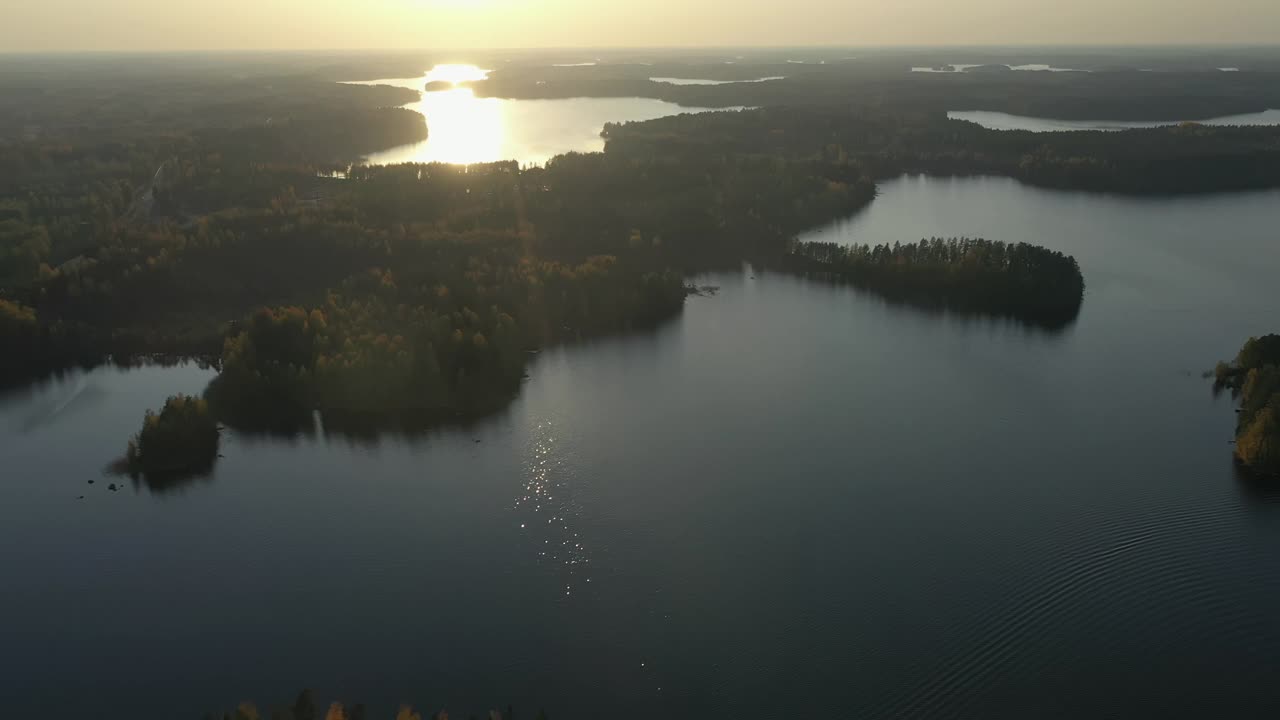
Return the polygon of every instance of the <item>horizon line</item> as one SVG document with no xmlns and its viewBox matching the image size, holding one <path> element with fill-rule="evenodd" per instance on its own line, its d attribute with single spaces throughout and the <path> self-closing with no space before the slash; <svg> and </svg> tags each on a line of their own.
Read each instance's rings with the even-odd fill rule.
<svg viewBox="0 0 1280 720">
<path fill-rule="evenodd" d="M 135 49 L 127 48 L 69 48 L 0 50 L 0 56 L 65 55 L 183 55 L 254 53 L 277 54 L 308 54 L 486 52 L 595 52 L 765 50 L 909 50 L 913 51 L 948 49 L 975 50 L 1062 49 L 1096 50 L 1115 49 L 1280 49 L 1280 42 L 1155 42 L 1133 41 L 1116 43 L 1007 43 L 908 44 L 900 43 L 868 44 L 783 44 L 748 45 L 724 44 L 687 45 L 581 46 L 492 46 L 472 47 L 456 46 L 431 48 L 406 46 L 384 47 L 344 47 L 310 48 L 256 47 L 160 48 Z"/>
</svg>

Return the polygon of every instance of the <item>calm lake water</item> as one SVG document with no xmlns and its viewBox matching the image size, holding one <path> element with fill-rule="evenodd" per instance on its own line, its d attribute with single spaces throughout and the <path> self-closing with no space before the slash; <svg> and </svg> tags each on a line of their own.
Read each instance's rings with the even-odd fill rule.
<svg viewBox="0 0 1280 720">
<path fill-rule="evenodd" d="M 1088 130 L 1117 131 L 1132 129 L 1160 127 L 1179 124 L 1177 120 L 1152 122 L 1094 120 L 1073 121 L 1012 115 L 1007 113 L 984 111 L 953 111 L 948 113 L 948 118 L 969 121 L 993 130 L 1024 130 L 1034 132 L 1054 132 Z M 1205 125 L 1222 126 L 1264 126 L 1280 125 L 1280 110 L 1272 109 L 1263 112 L 1228 116 L 1195 121 Z"/>
<path fill-rule="evenodd" d="M 754 79 L 738 80 L 718 80 L 687 78 L 667 77 L 654 77 L 648 78 L 651 82 L 684 86 L 711 86 L 737 84 L 753 84 L 786 79 L 785 76 L 771 76 Z"/>
<path fill-rule="evenodd" d="M 911 68 L 911 72 L 920 73 L 963 73 L 975 68 L 982 66 L 978 64 L 945 64 L 938 66 L 916 66 Z M 1020 65 L 1004 65 L 1011 70 L 1016 71 L 1043 72 L 1091 72 L 1086 70 L 1058 67 L 1047 64 L 1022 64 Z"/>
<path fill-rule="evenodd" d="M 542 164 L 554 156 L 570 152 L 598 152 L 604 149 L 604 140 L 600 135 L 605 123 L 650 120 L 678 114 L 710 111 L 705 108 L 687 107 L 649 98 L 582 98 L 543 100 L 514 100 L 476 97 L 474 91 L 462 84 L 484 79 L 489 72 L 473 65 L 438 65 L 419 78 L 371 80 L 352 84 L 389 85 L 423 92 L 420 101 L 403 106 L 424 115 L 430 136 L 422 142 L 396 147 L 370 155 L 366 160 L 371 164 L 446 162 L 464 164 L 512 160 L 525 164 Z M 460 84 L 455 87 L 424 92 L 430 82 Z"/>
<path fill-rule="evenodd" d="M 811 237 L 875 243 L 958 233 L 1036 242 L 1077 255 L 1089 285 L 1079 322 L 1059 333 L 897 307 L 849 288 L 748 270 L 697 279 L 722 288 L 717 296 L 692 298 L 682 316 L 655 332 L 542 352 L 520 397 L 500 416 L 470 428 L 360 441 L 336 436 L 278 440 L 230 435 L 212 478 L 161 493 L 128 482 L 114 494 L 102 473 L 150 408 L 175 391 L 199 392 L 211 374 L 194 367 L 86 373 L 1 399 L 0 606 L 0 703 L 15 717 L 84 718 L 100 707 L 125 708 L 139 720 L 193 718 L 251 697 L 262 705 L 289 702 L 300 687 L 315 687 L 319 699 L 356 698 L 387 719 L 401 700 L 462 715 L 512 703 L 523 718 L 544 706 L 552 718 L 817 717 L 880 718 L 1274 717 L 1280 705 L 1272 690 L 1280 648 L 1280 497 L 1236 478 L 1231 460 L 1232 404 L 1199 376 L 1251 335 L 1277 330 L 1280 192 L 1159 200 L 1041 191 L 1002 179 L 893 180 L 868 210 Z"/>
</svg>

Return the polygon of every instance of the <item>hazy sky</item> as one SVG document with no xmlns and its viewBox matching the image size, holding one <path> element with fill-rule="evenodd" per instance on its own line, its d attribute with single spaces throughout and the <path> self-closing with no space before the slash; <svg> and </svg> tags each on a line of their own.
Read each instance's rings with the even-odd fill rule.
<svg viewBox="0 0 1280 720">
<path fill-rule="evenodd" d="M 5 0 L 4 22 L 0 24 L 0 51 L 91 49 L 95 50 L 500 47 L 555 47 L 765 45 L 1225 43 L 1280 43 L 1280 0 L 886 0 L 326 0 Z"/>
</svg>

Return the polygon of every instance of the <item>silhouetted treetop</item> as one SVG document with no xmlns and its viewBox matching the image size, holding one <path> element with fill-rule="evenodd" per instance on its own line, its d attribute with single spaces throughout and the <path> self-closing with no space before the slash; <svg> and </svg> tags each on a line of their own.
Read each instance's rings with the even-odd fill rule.
<svg viewBox="0 0 1280 720">
<path fill-rule="evenodd" d="M 1004 242 L 965 238 L 942 239 L 932 238 L 913 244 L 875 245 L 842 245 L 834 243 L 795 242 L 789 260 L 794 267 L 833 275 L 891 298 L 960 309 L 996 313 L 1054 325 L 1075 317 L 1082 301 L 1085 282 L 1075 259 L 1062 253 L 1024 243 L 1008 244 Z"/>
</svg>

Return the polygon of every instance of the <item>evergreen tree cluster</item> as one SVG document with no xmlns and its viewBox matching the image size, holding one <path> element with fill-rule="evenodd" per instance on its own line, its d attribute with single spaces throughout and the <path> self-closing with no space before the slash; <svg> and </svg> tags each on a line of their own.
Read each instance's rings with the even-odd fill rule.
<svg viewBox="0 0 1280 720">
<path fill-rule="evenodd" d="M 966 238 L 931 238 L 913 244 L 847 245 L 818 242 L 796 242 L 789 258 L 795 267 L 825 273 L 894 299 L 942 307 L 1002 314 L 1055 325 L 1075 317 L 1082 302 L 1085 284 L 1075 258 L 1035 245 Z"/>
<path fill-rule="evenodd" d="M 169 397 L 160 412 L 147 411 L 141 431 L 129 443 L 126 457 L 130 470 L 149 474 L 164 475 L 198 472 L 212 467 L 217 455 L 219 440 L 219 428 L 205 399 L 181 395 Z"/>
</svg>

